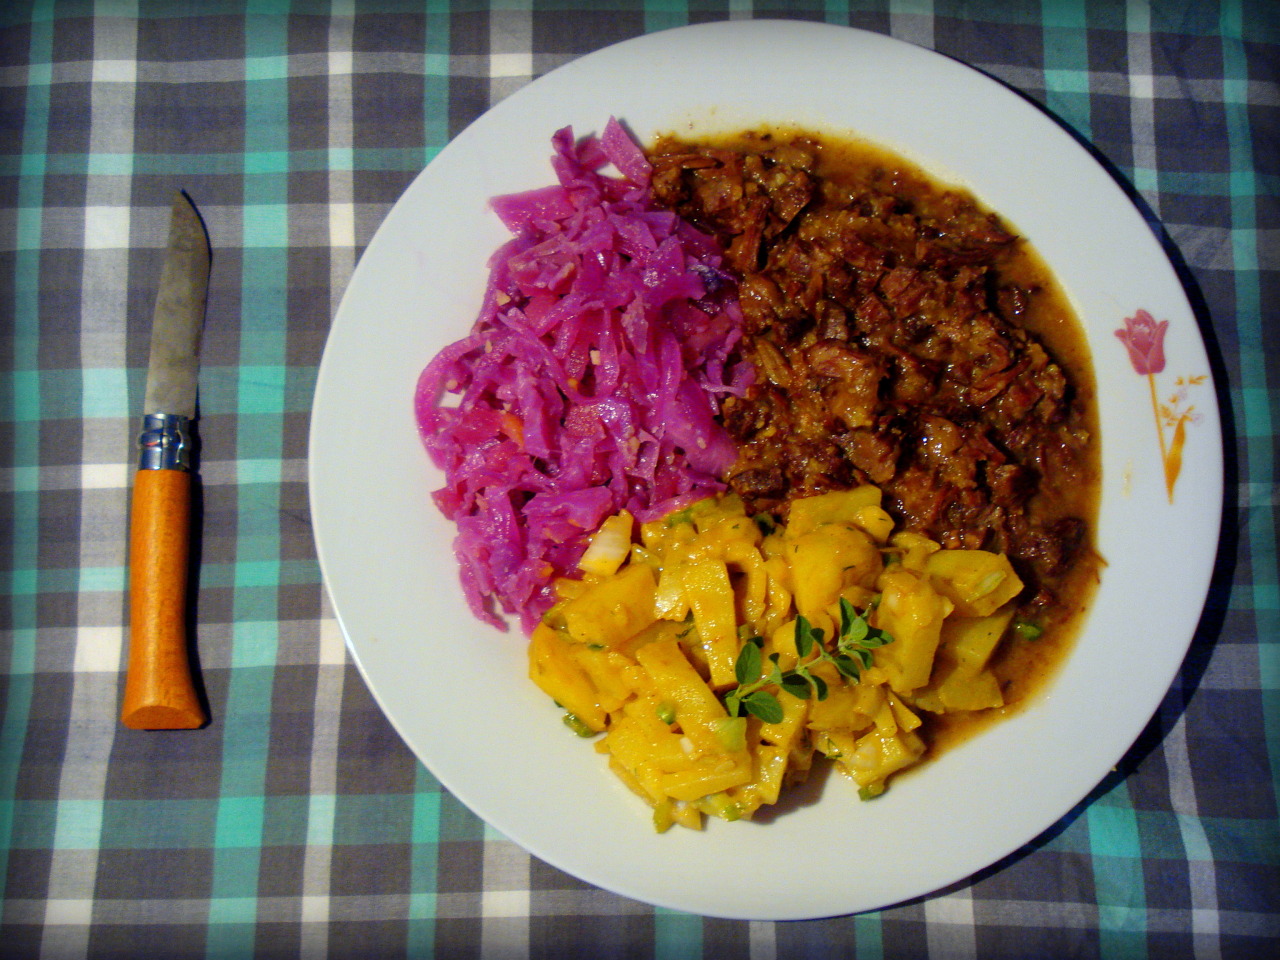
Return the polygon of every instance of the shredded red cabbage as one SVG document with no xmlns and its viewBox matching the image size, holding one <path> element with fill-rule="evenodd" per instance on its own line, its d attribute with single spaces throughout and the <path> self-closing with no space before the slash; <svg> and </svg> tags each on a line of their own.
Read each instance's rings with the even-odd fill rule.
<svg viewBox="0 0 1280 960">
<path fill-rule="evenodd" d="M 742 324 L 734 287 L 715 242 L 669 212 L 654 208 L 649 187 L 652 166 L 624 128 L 612 117 L 601 135 L 577 142 L 568 126 L 552 137 L 557 185 L 492 199 L 492 208 L 514 236 L 493 255 L 482 310 L 469 336 L 443 349 L 422 372 L 416 395 L 416 415 L 427 451 L 447 479 L 433 500 L 458 527 L 454 545 L 467 602 L 479 619 L 503 627 L 502 612 L 516 614 L 529 632 L 554 601 L 550 581 L 573 571 L 585 547 L 584 536 L 621 508 L 647 521 L 724 488 L 719 479 L 737 456 L 733 442 L 716 418 L 721 394 L 743 394 L 751 379 L 751 366 L 737 357 Z M 622 177 L 600 172 L 609 162 Z"/>
</svg>

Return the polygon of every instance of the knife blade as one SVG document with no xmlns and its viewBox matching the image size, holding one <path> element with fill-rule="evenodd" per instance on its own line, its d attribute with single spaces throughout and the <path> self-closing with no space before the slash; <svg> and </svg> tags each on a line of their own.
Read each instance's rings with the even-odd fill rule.
<svg viewBox="0 0 1280 960">
<path fill-rule="evenodd" d="M 121 723 L 133 729 L 195 729 L 207 722 L 191 672 L 186 626 L 188 568 L 191 521 L 191 425 L 196 413 L 199 356 L 210 268 L 210 245 L 201 219 L 187 194 L 178 192 L 172 200 L 169 235 L 154 309 L 142 431 L 139 437 L 139 461 L 131 502 L 130 535 L 130 629 L 127 677 L 121 711 Z"/>
</svg>

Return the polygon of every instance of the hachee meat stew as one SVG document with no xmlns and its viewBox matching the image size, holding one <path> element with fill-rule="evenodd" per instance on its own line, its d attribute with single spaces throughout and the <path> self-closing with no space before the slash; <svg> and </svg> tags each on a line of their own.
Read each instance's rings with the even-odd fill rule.
<svg viewBox="0 0 1280 960">
<path fill-rule="evenodd" d="M 661 139 L 651 152 L 655 199 L 719 239 L 739 283 L 747 355 L 757 367 L 757 382 L 747 397 L 724 402 L 723 420 L 741 448 L 727 481 L 752 510 L 784 516 L 790 500 L 868 482 L 883 488 L 886 508 L 898 523 L 950 547 L 980 548 L 1007 554 L 1027 587 L 1020 601 L 1019 627 L 1036 642 L 1005 642 L 999 667 L 1009 704 L 1023 697 L 1069 644 L 1071 626 L 1096 581 L 1098 562 L 1091 545 L 1099 481 L 1093 377 L 1084 336 L 1067 300 L 1034 250 L 971 195 L 935 182 L 899 157 L 867 145 L 771 130 L 704 144 Z"/>
</svg>

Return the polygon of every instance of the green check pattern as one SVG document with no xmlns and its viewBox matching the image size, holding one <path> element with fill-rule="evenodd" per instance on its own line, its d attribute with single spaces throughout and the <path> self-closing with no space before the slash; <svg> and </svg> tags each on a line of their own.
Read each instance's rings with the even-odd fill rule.
<svg viewBox="0 0 1280 960">
<path fill-rule="evenodd" d="M 774 0 L 292 0 L 9 0 L 0 12 L 0 957 L 201 957 L 964 958 L 968 957 L 1255 958 L 1280 955 L 1280 585 L 1277 574 L 1276 471 L 1280 376 L 1280 8 L 1267 0 Z M 321 585 L 307 512 L 306 457 L 310 401 L 328 326 L 359 254 L 400 192 L 448 141 L 496 101 L 571 58 L 647 31 L 731 17 L 798 17 L 876 30 L 960 58 L 1023 92 L 1091 146 L 1145 213 L 1183 279 L 1211 353 L 1227 433 L 1224 537 L 1209 603 L 1182 671 L 1147 729 L 1111 777 L 1043 836 L 990 870 L 933 896 L 862 916 L 788 924 L 726 922 L 651 908 L 590 887 L 536 860 L 477 820 L 406 750 L 350 663 Z M 172 189 L 182 186 L 198 200 L 215 250 L 201 378 L 198 663 L 214 721 L 199 734 L 129 732 L 117 723 L 125 635 L 126 519 L 154 293 Z"/>
</svg>

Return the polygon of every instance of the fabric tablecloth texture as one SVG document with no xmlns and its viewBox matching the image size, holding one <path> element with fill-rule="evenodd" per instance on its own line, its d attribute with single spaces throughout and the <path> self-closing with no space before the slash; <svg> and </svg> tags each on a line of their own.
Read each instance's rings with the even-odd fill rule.
<svg viewBox="0 0 1280 960">
<path fill-rule="evenodd" d="M 1280 594 L 1277 583 L 1276 428 L 1280 407 L 1280 7 L 1266 0 L 1156 2 L 945 0 L 611 0 L 336 0 L 167 2 L 138 0 L 0 4 L 0 822 L 0 958 L 18 957 L 838 957 L 1259 957 L 1280 955 Z M 555 66 L 619 40 L 686 23 L 749 17 L 799 18 L 863 27 L 955 56 L 1023 92 L 1094 149 L 1147 214 L 1184 282 L 1211 354 L 1226 431 L 1227 500 L 1217 576 L 1187 660 L 1155 718 L 1114 775 L 1034 843 L 966 882 L 919 900 L 855 917 L 778 924 L 722 921 L 653 908 L 586 885 L 542 863 L 487 827 L 442 788 L 391 729 L 348 657 L 321 584 L 308 515 L 306 464 L 310 401 L 327 330 L 358 257 L 400 192 L 448 141 L 488 107 Z M 126 633 L 126 525 L 153 301 L 172 190 L 182 186 L 196 199 L 210 230 L 214 257 L 201 376 L 202 561 L 196 597 L 200 673 L 213 721 L 201 732 L 162 734 L 125 730 L 118 721 Z M 778 867 L 778 883 L 804 882 L 802 863 Z"/>
</svg>

